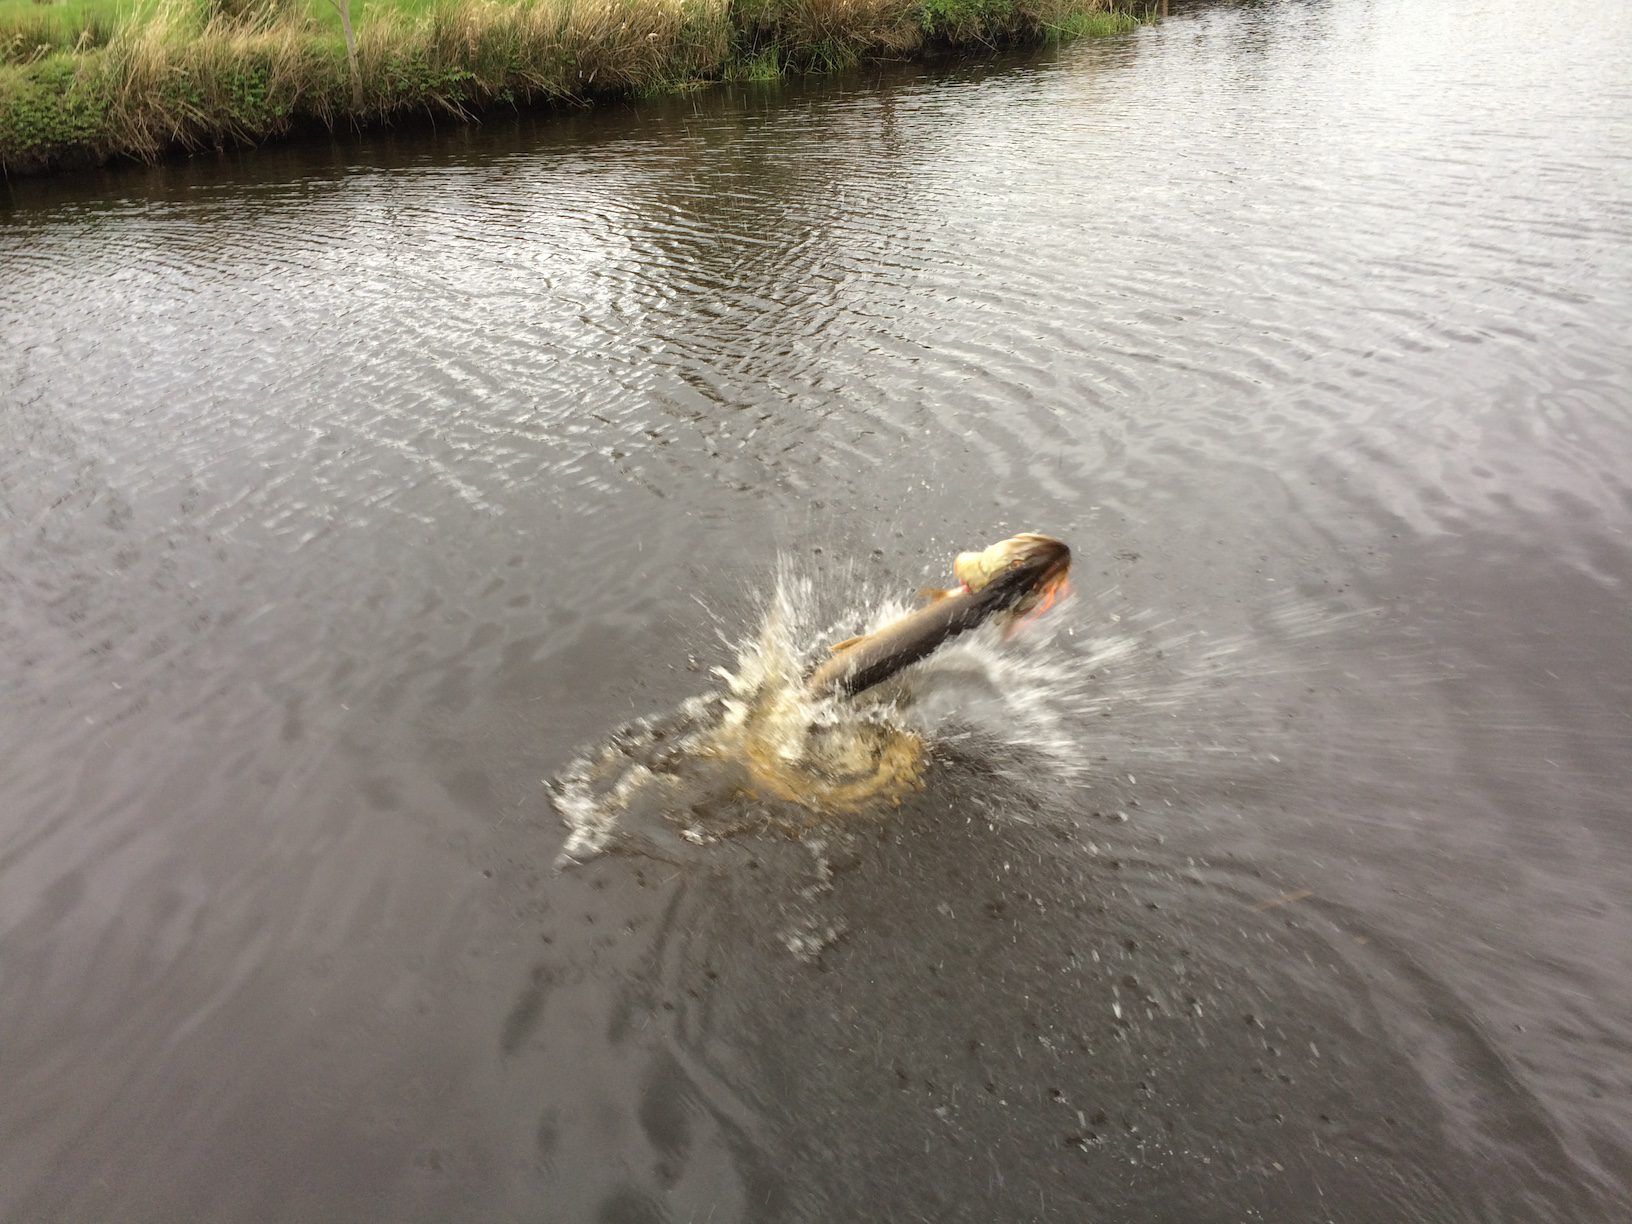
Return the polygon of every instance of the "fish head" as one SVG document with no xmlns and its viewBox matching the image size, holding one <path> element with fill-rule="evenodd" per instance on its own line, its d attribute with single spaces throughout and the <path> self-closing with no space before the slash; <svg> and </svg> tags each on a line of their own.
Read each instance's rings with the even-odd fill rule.
<svg viewBox="0 0 1632 1224">
<path fill-rule="evenodd" d="M 1070 548 L 1058 539 L 1037 533 L 1023 533 L 992 545 L 982 551 L 959 553 L 954 562 L 954 572 L 960 582 L 972 592 L 988 592 L 1010 611 L 1027 614 L 1046 610 L 1058 598 L 1069 591 L 1067 579 L 1071 559 Z"/>
</svg>

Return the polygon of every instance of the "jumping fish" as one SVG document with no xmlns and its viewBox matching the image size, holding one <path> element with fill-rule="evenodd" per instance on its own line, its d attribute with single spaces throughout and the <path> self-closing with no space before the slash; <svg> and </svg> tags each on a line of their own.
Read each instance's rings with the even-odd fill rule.
<svg viewBox="0 0 1632 1224">
<path fill-rule="evenodd" d="M 925 590 L 929 603 L 874 632 L 842 641 L 830 647 L 831 656 L 812 671 L 805 684 L 817 696 L 853 695 L 866 690 L 932 653 L 950 638 L 969 631 L 1000 615 L 1012 623 L 1044 611 L 1066 591 L 1071 550 L 1061 541 L 1045 535 L 1027 533 L 1008 538 L 981 551 L 958 553 L 953 567 L 959 586 L 945 590 Z"/>
</svg>

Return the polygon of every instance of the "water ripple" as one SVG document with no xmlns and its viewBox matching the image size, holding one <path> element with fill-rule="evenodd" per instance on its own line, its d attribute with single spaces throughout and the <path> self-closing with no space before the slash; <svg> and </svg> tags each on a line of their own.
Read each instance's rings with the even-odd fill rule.
<svg viewBox="0 0 1632 1224">
<path fill-rule="evenodd" d="M 681 1184 L 689 1202 L 777 1199 L 766 1122 L 777 1111 L 659 946 L 663 982 L 641 976 L 639 931 L 675 930 L 631 890 L 607 902 L 587 886 L 569 926 L 531 864 L 549 860 L 537 780 L 579 743 L 697 691 L 718 635 L 736 631 L 783 549 L 826 565 L 835 585 L 934 580 L 946 552 L 1024 528 L 1070 539 L 1085 577 L 1083 633 L 1127 633 L 1138 667 L 1106 667 L 1103 703 L 1079 730 L 1096 778 L 1082 819 L 1148 773 L 1168 841 L 1117 852 L 1165 918 L 1107 901 L 1114 919 L 1156 943 L 1180 931 L 1231 997 L 1281 992 L 1311 1034 L 1340 981 L 1355 1018 L 1330 1020 L 1355 1065 L 1383 1067 L 1417 1125 L 1334 1139 L 1398 1216 L 1459 1217 L 1456 1177 L 1497 1213 L 1509 1189 L 1531 1219 L 1619 1207 L 1607 1169 L 1625 1165 L 1627 672 L 1624 605 L 1632 581 L 1632 9 L 1565 1 L 1199 5 L 1164 26 L 1002 64 L 949 63 L 369 142 L 315 141 L 248 157 L 14 186 L 0 222 L 0 1216 L 230 1218 L 255 1198 L 154 1171 L 234 1166 L 283 1215 L 332 1215 L 338 1202 L 501 1216 L 592 1159 L 604 1137 L 651 1164 L 577 1185 L 571 1202 L 646 1213 Z M 1190 1134 L 1214 1164 L 1256 1169 L 1248 1200 L 1290 1217 L 1308 1206 L 1276 1197 L 1271 1165 L 1286 1132 L 1242 1138 L 1219 1114 Z M 1137 1084 L 1152 1064 L 1211 1084 L 1222 1064 L 1132 1028 L 1095 1036 Z M 1244 927 L 1242 897 L 1280 875 L 1324 891 L 1319 923 Z M 586 1094 L 628 1056 L 638 1069 L 581 1131 L 526 1095 L 535 1082 Z M 1018 938 L 1054 970 L 1074 960 L 1078 880 Z M 1082 1210 L 1195 1215 L 1162 1181 L 1135 1183 Z M 1180 1168 L 1147 1132 L 1095 1133 L 1124 1168 Z M 927 850 L 918 900 L 962 904 L 967 867 Z M 1311 1060 L 1291 1093 L 1316 1136 L 1314 1093 L 1366 1077 Z M 945 799 L 977 838 L 979 781 Z M 593 925 L 598 903 L 627 914 L 628 946 Z M 1061 1144 L 1049 1110 L 1005 1134 Z M 1318 1185 L 1317 1148 L 1301 1148 L 1286 1177 Z M 366 1134 L 380 1162 L 321 1160 Z M 529 1062 L 530 1039 L 567 1041 L 574 1056 Z M 241 1163 L 218 1160 L 222 1136 L 257 1136 Z M 597 995 L 593 972 L 617 955 L 620 989 Z M 132 1140 L 166 1122 L 166 1160 Z M 907 945 L 863 948 L 901 958 L 934 1007 Z M 310 1199 L 279 1171 L 312 1167 Z"/>
</svg>

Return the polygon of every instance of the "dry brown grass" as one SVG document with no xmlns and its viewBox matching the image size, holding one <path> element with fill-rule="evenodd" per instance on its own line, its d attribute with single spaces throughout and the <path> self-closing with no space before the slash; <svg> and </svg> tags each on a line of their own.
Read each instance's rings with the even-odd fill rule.
<svg viewBox="0 0 1632 1224">
<path fill-rule="evenodd" d="M 249 143 L 280 132 L 298 115 L 333 121 L 335 92 L 342 79 L 330 50 L 304 18 L 274 12 L 242 19 L 213 18 L 196 27 L 184 6 L 171 3 L 157 10 L 149 21 L 126 24 L 114 36 L 99 56 L 100 88 L 107 102 L 107 138 L 111 147 L 138 157 L 153 158 L 173 145 L 191 149 L 234 142 Z"/>
</svg>

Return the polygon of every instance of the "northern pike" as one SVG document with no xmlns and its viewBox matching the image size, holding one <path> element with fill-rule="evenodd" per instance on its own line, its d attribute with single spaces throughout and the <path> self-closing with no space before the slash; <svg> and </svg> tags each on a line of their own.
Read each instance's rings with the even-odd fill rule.
<svg viewBox="0 0 1632 1224">
<path fill-rule="evenodd" d="M 958 553 L 953 567 L 959 586 L 950 589 L 924 591 L 929 603 L 874 632 L 841 641 L 830 648 L 831 656 L 812 671 L 806 682 L 809 691 L 818 696 L 853 695 L 866 690 L 932 653 L 949 639 L 976 628 L 995 617 L 1004 616 L 1012 622 L 1044 611 L 1067 590 L 1070 550 L 1062 541 L 1043 535 L 1026 532 L 979 551 Z"/>
</svg>

